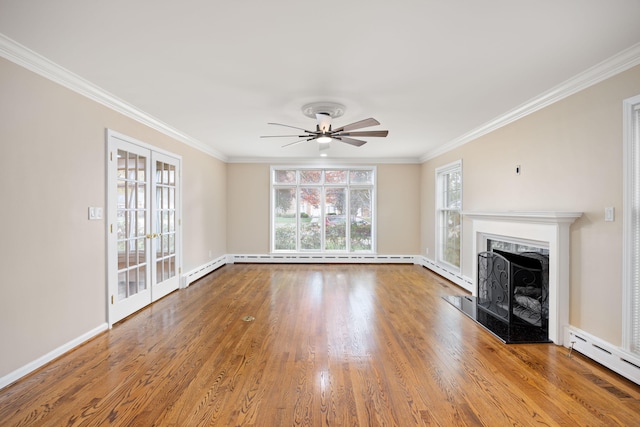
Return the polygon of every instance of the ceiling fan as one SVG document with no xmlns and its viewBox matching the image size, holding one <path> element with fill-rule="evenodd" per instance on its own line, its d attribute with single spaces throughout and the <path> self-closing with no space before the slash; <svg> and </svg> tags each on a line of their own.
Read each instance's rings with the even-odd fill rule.
<svg viewBox="0 0 640 427">
<path fill-rule="evenodd" d="M 304 134 L 263 136 L 261 138 L 295 137 L 300 139 L 282 146 L 287 147 L 300 143 L 315 140 L 319 143 L 320 151 L 329 148 L 329 143 L 333 140 L 359 147 L 367 143 L 366 141 L 352 137 L 385 137 L 389 134 L 387 130 L 361 131 L 354 132 L 354 130 L 372 126 L 375 126 L 380 124 L 375 118 L 370 118 L 362 120 L 333 129 L 332 126 L 332 118 L 341 116 L 345 110 L 343 105 L 332 103 L 315 103 L 304 105 L 303 110 L 304 114 L 309 117 L 315 117 L 317 121 L 316 130 L 307 130 L 299 127 L 277 123 L 268 123 L 268 124 L 286 127 L 301 130 Z"/>
</svg>

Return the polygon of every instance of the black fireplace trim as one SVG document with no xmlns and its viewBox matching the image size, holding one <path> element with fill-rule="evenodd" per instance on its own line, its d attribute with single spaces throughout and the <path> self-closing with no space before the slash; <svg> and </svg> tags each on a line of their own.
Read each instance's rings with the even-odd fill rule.
<svg viewBox="0 0 640 427">
<path fill-rule="evenodd" d="M 472 296 L 465 296 L 449 295 L 441 297 L 446 301 L 470 318 L 505 344 L 528 344 L 553 343 L 548 337 L 548 333 L 538 328 L 532 328 L 527 326 L 517 325 L 510 325 L 495 318 L 482 311 L 477 309 L 476 297 Z"/>
</svg>

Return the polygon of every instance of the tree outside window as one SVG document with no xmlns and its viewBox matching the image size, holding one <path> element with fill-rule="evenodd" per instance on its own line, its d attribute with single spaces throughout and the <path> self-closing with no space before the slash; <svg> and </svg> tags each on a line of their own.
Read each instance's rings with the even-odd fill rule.
<svg viewBox="0 0 640 427">
<path fill-rule="evenodd" d="M 437 245 L 437 263 L 444 264 L 459 270 L 461 265 L 460 261 L 461 247 L 461 218 L 462 196 L 462 163 L 459 161 L 436 169 L 436 179 L 437 187 L 436 191 Z"/>
<path fill-rule="evenodd" d="M 304 168 L 272 168 L 272 195 L 273 199 L 272 226 L 272 250 L 286 252 L 373 252 L 375 248 L 373 230 L 375 183 L 375 168 L 333 169 Z"/>
</svg>

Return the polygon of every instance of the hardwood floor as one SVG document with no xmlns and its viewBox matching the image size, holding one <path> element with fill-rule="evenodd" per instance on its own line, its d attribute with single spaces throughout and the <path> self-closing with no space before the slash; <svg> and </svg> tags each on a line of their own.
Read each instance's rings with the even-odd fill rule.
<svg viewBox="0 0 640 427">
<path fill-rule="evenodd" d="M 0 391 L 0 426 L 74 426 L 78 425 L 167 426 L 404 426 L 424 425 L 447 426 L 556 426 L 623 426 L 640 425 L 640 387 L 580 355 L 551 344 L 505 345 L 442 299 L 443 295 L 464 294 L 460 289 L 418 265 L 264 265 L 238 264 L 225 266 L 187 288 L 170 295 L 20 381 Z M 244 316 L 253 316 L 255 321 L 243 321 Z"/>
</svg>

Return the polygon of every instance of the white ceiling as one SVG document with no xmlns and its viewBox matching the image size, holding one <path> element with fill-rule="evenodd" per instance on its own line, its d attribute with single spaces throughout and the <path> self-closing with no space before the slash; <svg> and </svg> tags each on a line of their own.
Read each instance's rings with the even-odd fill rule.
<svg viewBox="0 0 640 427">
<path fill-rule="evenodd" d="M 225 161 L 299 160 L 318 159 L 317 144 L 311 142 L 280 148 L 294 139 L 260 139 L 260 135 L 288 134 L 285 128 L 266 125 L 272 121 L 310 129 L 316 123 L 302 114 L 301 106 L 312 101 L 337 101 L 347 106 L 345 116 L 334 120 L 334 127 L 374 116 L 382 125 L 362 130 L 389 129 L 388 138 L 366 138 L 369 143 L 359 148 L 334 142 L 329 152 L 330 159 L 397 161 L 418 161 L 504 118 L 584 72 L 625 50 L 640 51 L 640 0 L 407 0 L 326 0 L 319 3 L 301 0 L 134 0 L 89 1 L 85 0 L 0 0 L 0 33 L 185 135 L 187 139 L 205 145 Z"/>
</svg>

